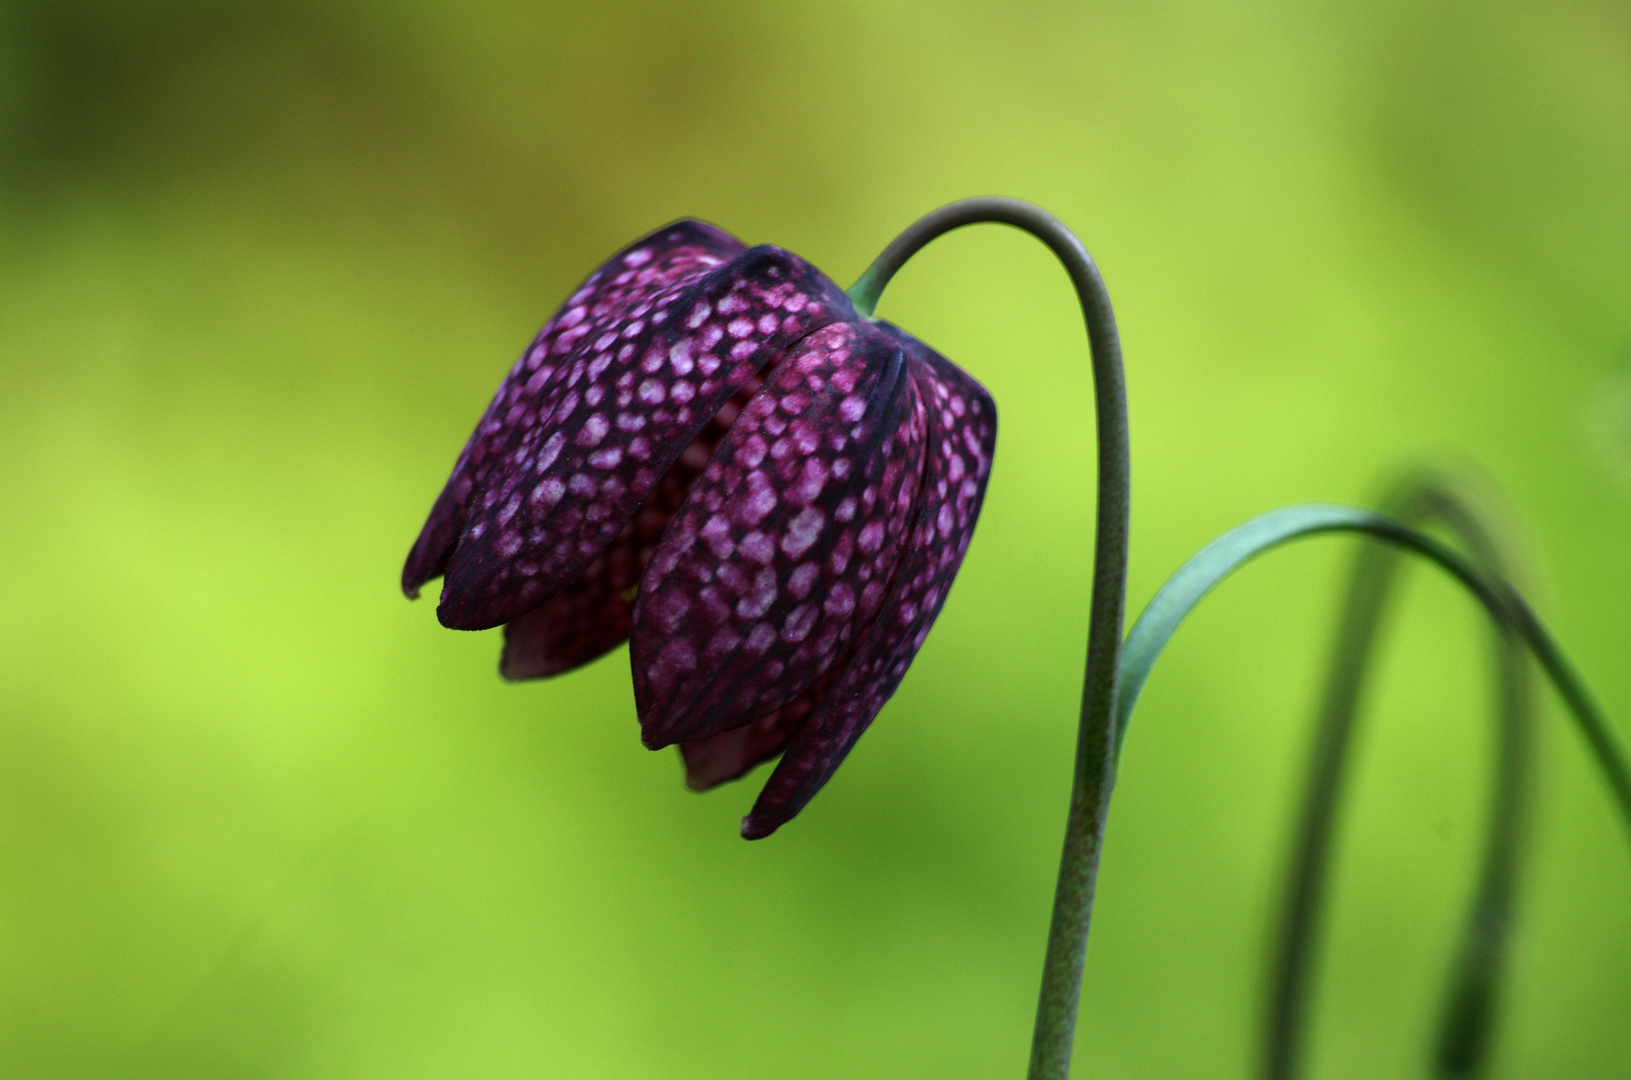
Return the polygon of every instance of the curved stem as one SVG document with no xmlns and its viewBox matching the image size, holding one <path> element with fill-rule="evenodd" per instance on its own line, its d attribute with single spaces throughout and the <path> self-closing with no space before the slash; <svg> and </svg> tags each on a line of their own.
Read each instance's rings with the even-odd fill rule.
<svg viewBox="0 0 1631 1080">
<path fill-rule="evenodd" d="M 1216 584 L 1246 562 L 1291 540 L 1334 532 L 1359 532 L 1430 559 L 1471 592 L 1490 615 L 1523 641 L 1553 685 L 1585 739 L 1625 825 L 1631 830 L 1631 758 L 1582 679 L 1524 599 L 1505 580 L 1492 576 L 1447 545 L 1372 511 L 1330 504 L 1304 504 L 1267 512 L 1215 539 L 1180 568 L 1149 602 L 1125 641 L 1118 702 L 1119 732 L 1124 734 L 1152 667 L 1182 620 Z"/>
<path fill-rule="evenodd" d="M 1357 556 L 1332 657 L 1305 784 L 1303 806 L 1286 889 L 1277 955 L 1270 982 L 1263 1065 L 1266 1080 L 1289 1080 L 1296 1073 L 1322 895 L 1328 869 L 1332 836 L 1363 684 L 1380 632 L 1384 610 L 1401 566 L 1401 552 L 1385 545 L 1364 545 Z M 1493 661 L 1498 753 L 1483 869 L 1453 968 L 1436 1058 L 1440 1073 L 1459 1076 L 1477 1068 L 1490 1029 L 1510 918 L 1528 784 L 1529 737 L 1534 706 L 1523 645 L 1503 622 L 1495 625 Z M 1478 565 L 1494 577 L 1510 579 L 1509 562 L 1498 538 L 1446 479 L 1430 475 L 1409 477 L 1381 504 L 1389 515 L 1410 526 L 1436 519 L 1446 525 Z"/>
<path fill-rule="evenodd" d="M 886 284 L 913 254 L 937 237 L 965 225 L 990 222 L 1012 225 L 1040 238 L 1065 266 L 1078 293 L 1089 338 L 1095 386 L 1098 469 L 1096 540 L 1087 660 L 1070 807 L 1047 947 L 1029 1071 L 1029 1080 L 1064 1080 L 1068 1075 L 1097 870 L 1115 771 L 1118 677 L 1128 555 L 1129 461 L 1125 395 L 1119 340 L 1110 301 L 1098 269 L 1080 240 L 1058 220 L 1034 205 L 1006 198 L 976 198 L 950 204 L 925 216 L 897 237 L 851 287 L 848 294 L 858 310 L 870 317 Z"/>
</svg>

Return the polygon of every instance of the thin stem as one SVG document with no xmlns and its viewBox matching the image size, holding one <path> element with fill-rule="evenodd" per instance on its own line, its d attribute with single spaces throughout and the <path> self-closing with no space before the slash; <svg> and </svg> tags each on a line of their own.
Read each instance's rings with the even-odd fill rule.
<svg viewBox="0 0 1631 1080">
<path fill-rule="evenodd" d="M 1265 1080 L 1288 1080 L 1296 1074 L 1316 937 L 1334 827 L 1363 683 L 1381 630 L 1383 613 L 1401 564 L 1399 550 L 1383 545 L 1364 545 L 1357 556 L 1333 653 L 1304 790 L 1303 808 L 1287 883 L 1279 942 L 1269 992 L 1263 1063 Z M 1533 705 L 1524 646 L 1504 623 L 1495 624 L 1492 662 L 1496 703 L 1497 765 L 1483 869 L 1454 964 L 1436 1057 L 1439 1072 L 1460 1076 L 1478 1067 L 1488 1035 L 1505 952 L 1528 786 L 1528 764 Z M 1429 475 L 1408 477 L 1382 504 L 1386 513 L 1409 526 L 1436 519 L 1447 525 L 1482 569 L 1499 579 L 1512 577 L 1500 541 L 1446 479 Z"/>
<path fill-rule="evenodd" d="M 1581 729 L 1625 824 L 1631 829 L 1631 761 L 1620 746 L 1614 730 L 1578 673 L 1522 597 L 1505 581 L 1487 574 L 1435 540 L 1388 521 L 1361 530 L 1430 558 L 1469 588 L 1496 619 L 1503 619 L 1516 635 L 1525 641 Z"/>
<path fill-rule="evenodd" d="M 1125 395 L 1119 340 L 1110 301 L 1099 271 L 1081 241 L 1058 220 L 1032 204 L 1004 198 L 976 198 L 947 205 L 917 221 L 892 242 L 848 291 L 860 312 L 870 317 L 886 284 L 910 257 L 935 238 L 964 225 L 989 222 L 1015 226 L 1041 239 L 1064 265 L 1078 293 L 1088 333 L 1094 375 L 1098 466 L 1096 542 L 1087 658 L 1071 800 L 1049 934 L 1029 1071 L 1029 1080 L 1064 1080 L 1068 1076 L 1098 864 L 1115 771 L 1118 676 L 1128 557 L 1129 459 Z"/>
<path fill-rule="evenodd" d="M 1493 576 L 1449 546 L 1376 512 L 1329 504 L 1300 504 L 1264 513 L 1216 538 L 1175 572 L 1148 603 L 1125 642 L 1119 690 L 1120 730 L 1125 731 L 1151 670 L 1178 626 L 1208 592 L 1244 563 L 1293 540 L 1336 532 L 1361 533 L 1429 558 L 1472 593 L 1495 621 L 1501 622 L 1525 642 L 1556 690 L 1587 743 L 1631 839 L 1631 753 L 1621 747 L 1616 732 L 1573 667 L 1523 598 L 1504 580 Z"/>
<path fill-rule="evenodd" d="M 1302 504 L 1264 513 L 1216 538 L 1177 570 L 1147 604 L 1125 641 L 1119 690 L 1120 732 L 1125 732 L 1148 675 L 1175 631 L 1203 597 L 1243 564 L 1291 541 L 1330 533 L 1357 532 L 1430 559 L 1470 591 L 1495 621 L 1526 645 L 1559 694 L 1586 741 L 1625 825 L 1631 828 L 1631 755 L 1621 746 L 1618 735 L 1561 649 L 1520 595 L 1507 582 L 1440 541 L 1376 512 L 1328 504 Z M 1489 998 L 1494 986 L 1476 972 L 1472 994 Z"/>
</svg>

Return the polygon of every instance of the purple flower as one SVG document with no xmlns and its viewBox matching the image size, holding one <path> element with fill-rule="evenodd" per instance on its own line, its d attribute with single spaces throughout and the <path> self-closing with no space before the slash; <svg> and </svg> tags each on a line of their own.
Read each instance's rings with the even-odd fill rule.
<svg viewBox="0 0 1631 1080">
<path fill-rule="evenodd" d="M 642 739 L 649 749 L 678 744 L 692 788 L 707 789 L 782 755 L 741 830 L 750 839 L 768 835 L 795 815 L 826 782 L 898 684 L 937 616 L 974 528 L 995 446 L 995 409 L 987 392 L 960 369 L 896 327 L 859 316 L 841 290 L 809 263 L 776 247 L 750 248 L 710 225 L 682 220 L 627 247 L 588 279 L 538 335 L 505 379 L 463 451 L 406 562 L 402 585 L 409 597 L 438 574 L 445 579 L 437 615 L 445 627 L 473 630 L 506 625 L 501 672 L 511 680 L 549 676 L 580 666 L 628 639 Z"/>
</svg>

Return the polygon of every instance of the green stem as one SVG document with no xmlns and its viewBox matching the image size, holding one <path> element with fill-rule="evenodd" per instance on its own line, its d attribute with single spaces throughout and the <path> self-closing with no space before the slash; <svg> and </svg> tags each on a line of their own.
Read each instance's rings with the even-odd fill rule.
<svg viewBox="0 0 1631 1080">
<path fill-rule="evenodd" d="M 1380 632 L 1383 614 L 1401 566 L 1401 552 L 1386 545 L 1364 545 L 1357 555 L 1330 667 L 1305 784 L 1302 813 L 1286 887 L 1277 957 L 1270 983 L 1263 1063 L 1265 1080 L 1288 1080 L 1296 1074 L 1317 929 L 1336 817 L 1362 689 Z M 1528 784 L 1528 762 L 1533 703 L 1524 647 L 1503 622 L 1495 624 L 1493 665 L 1497 714 L 1497 767 L 1481 880 L 1456 954 L 1436 1057 L 1439 1072 L 1464 1076 L 1479 1066 L 1491 1027 L 1510 918 Z M 1498 579 L 1512 576 L 1500 542 L 1449 480 L 1431 475 L 1409 477 L 1381 505 L 1406 526 L 1437 520 L 1448 526 L 1478 565 Z"/>
<path fill-rule="evenodd" d="M 1068 1076 L 1098 864 L 1115 771 L 1118 678 L 1128 556 L 1129 460 L 1125 395 L 1119 340 L 1110 301 L 1098 269 L 1080 240 L 1058 220 L 1031 204 L 1004 198 L 977 198 L 950 204 L 925 216 L 897 237 L 851 287 L 848 294 L 859 311 L 870 317 L 886 284 L 913 254 L 937 237 L 965 225 L 988 222 L 1012 225 L 1040 238 L 1063 263 L 1077 291 L 1088 333 L 1094 375 L 1098 454 L 1097 527 L 1087 660 L 1070 807 L 1048 941 L 1029 1071 L 1029 1080 L 1064 1080 Z"/>
<path fill-rule="evenodd" d="M 1267 512 L 1219 537 L 1181 567 L 1155 595 L 1137 620 L 1124 645 L 1120 687 L 1118 734 L 1123 738 L 1150 670 L 1181 621 L 1210 589 L 1235 569 L 1264 552 L 1294 539 L 1336 532 L 1358 532 L 1429 558 L 1469 590 L 1491 615 L 1524 642 L 1554 686 L 1585 739 L 1625 825 L 1631 830 L 1631 758 L 1621 746 L 1615 731 L 1568 660 L 1522 597 L 1503 580 L 1492 576 L 1446 545 L 1376 512 L 1329 504 L 1305 504 Z"/>
</svg>

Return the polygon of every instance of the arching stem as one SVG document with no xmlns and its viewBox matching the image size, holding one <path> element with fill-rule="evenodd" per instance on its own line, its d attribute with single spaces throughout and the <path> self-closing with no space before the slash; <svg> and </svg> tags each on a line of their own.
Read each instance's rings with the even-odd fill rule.
<svg viewBox="0 0 1631 1080">
<path fill-rule="evenodd" d="M 1360 533 L 1434 562 L 1470 592 L 1508 636 L 1524 644 L 1558 694 L 1586 742 L 1624 824 L 1631 829 L 1631 755 L 1622 745 L 1619 736 L 1566 656 L 1523 598 L 1504 580 L 1455 549 L 1374 511 L 1324 504 L 1304 504 L 1267 512 L 1216 538 L 1175 572 L 1145 607 L 1124 643 L 1118 706 L 1118 733 L 1124 737 L 1143 687 L 1158 657 L 1179 625 L 1209 591 L 1240 566 L 1266 552 L 1293 540 L 1335 532 Z M 1484 977 L 1494 972 L 1472 970 L 1474 981 L 1485 980 L 1486 986 L 1457 987 L 1458 992 L 1471 988 L 1471 1009 L 1458 1019 L 1453 1013 L 1468 1002 L 1452 1002 L 1451 1020 L 1479 1023 L 1477 998 L 1494 990 Z M 1451 1043 L 1468 1033 L 1452 1033 Z"/>
<path fill-rule="evenodd" d="M 1301 1040 L 1332 843 L 1364 683 L 1404 555 L 1399 549 L 1366 543 L 1356 557 L 1319 712 L 1289 871 L 1268 991 L 1263 1066 L 1264 1080 L 1289 1080 L 1299 1072 Z M 1479 1068 L 1492 1026 L 1504 957 L 1528 793 L 1533 694 L 1524 645 L 1504 622 L 1494 624 L 1492 660 L 1497 748 L 1495 778 L 1482 872 L 1452 967 L 1447 1004 L 1435 1056 L 1440 1075 L 1465 1075 Z M 1382 511 L 1408 527 L 1439 521 L 1455 536 L 1474 563 L 1496 578 L 1512 580 L 1511 562 L 1497 530 L 1490 528 L 1449 478 L 1428 474 L 1409 476 L 1382 501 Z"/>
<path fill-rule="evenodd" d="M 1087 660 L 1070 805 L 1047 947 L 1029 1070 L 1029 1080 L 1064 1080 L 1068 1076 L 1098 864 L 1115 773 L 1118 678 L 1128 558 L 1129 462 L 1126 404 L 1119 340 L 1110 301 L 1099 271 L 1081 241 L 1058 220 L 1032 204 L 1005 198 L 975 198 L 947 205 L 917 221 L 892 242 L 847 292 L 860 312 L 870 317 L 886 284 L 910 257 L 935 238 L 970 223 L 1001 223 L 1022 229 L 1041 239 L 1064 265 L 1076 289 L 1086 323 L 1094 372 L 1098 469 L 1096 535 Z"/>
</svg>

